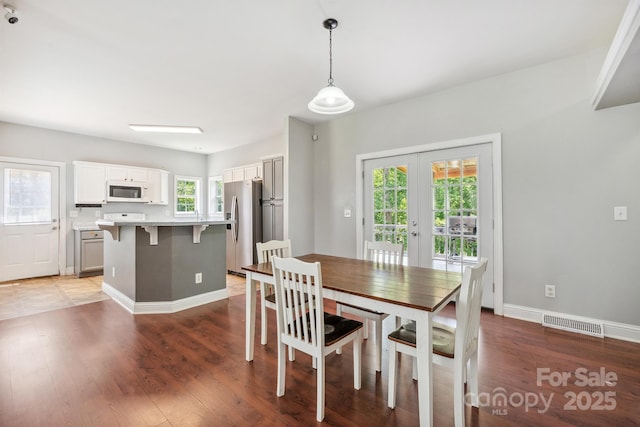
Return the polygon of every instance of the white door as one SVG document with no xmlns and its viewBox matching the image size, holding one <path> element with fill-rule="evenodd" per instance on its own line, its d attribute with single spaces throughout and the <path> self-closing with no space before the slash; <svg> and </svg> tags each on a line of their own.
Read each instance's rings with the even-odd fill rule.
<svg viewBox="0 0 640 427">
<path fill-rule="evenodd" d="M 484 278 L 484 287 L 482 305 L 490 308 L 494 307 L 493 276 L 493 218 L 492 149 L 491 144 L 481 144 L 465 147 L 427 152 L 419 154 L 420 184 L 420 225 L 420 266 L 445 270 L 462 272 L 465 266 L 477 263 L 480 257 L 486 257 L 489 261 Z"/>
<path fill-rule="evenodd" d="M 15 163 L 0 162 L 0 281 L 59 274 L 59 178 L 58 167 Z"/>
<path fill-rule="evenodd" d="M 403 244 L 404 252 L 403 265 L 418 265 L 419 255 L 419 242 L 415 239 L 408 238 L 412 234 L 417 235 L 418 229 L 417 176 L 417 156 L 413 154 L 367 160 L 364 164 L 364 239 L 372 241 L 389 241 Z"/>
<path fill-rule="evenodd" d="M 363 189 L 364 193 L 364 239 L 378 241 L 390 241 L 403 244 L 405 251 L 404 264 L 461 272 L 465 265 L 476 263 L 481 256 L 490 259 L 484 281 L 483 306 L 494 307 L 493 279 L 493 194 L 491 144 L 480 144 L 466 147 L 447 149 L 390 157 L 365 160 Z"/>
</svg>

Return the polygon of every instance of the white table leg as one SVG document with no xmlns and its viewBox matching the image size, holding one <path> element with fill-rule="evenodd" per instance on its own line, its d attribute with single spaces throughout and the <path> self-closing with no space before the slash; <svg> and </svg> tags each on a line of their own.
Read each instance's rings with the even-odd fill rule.
<svg viewBox="0 0 640 427">
<path fill-rule="evenodd" d="M 418 389 L 419 421 L 421 427 L 431 427 L 433 424 L 433 406 L 432 355 L 432 335 L 431 314 L 428 312 L 420 312 L 416 320 L 416 350 L 418 373 Z"/>
<path fill-rule="evenodd" d="M 254 286 L 251 272 L 246 272 L 246 293 L 245 291 L 246 302 L 246 361 L 253 361 L 254 349 L 255 321 L 256 305 L 256 287 Z"/>
</svg>

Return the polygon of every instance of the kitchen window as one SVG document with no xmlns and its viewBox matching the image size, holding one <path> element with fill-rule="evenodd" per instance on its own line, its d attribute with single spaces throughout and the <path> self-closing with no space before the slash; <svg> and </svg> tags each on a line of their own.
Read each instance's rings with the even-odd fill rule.
<svg viewBox="0 0 640 427">
<path fill-rule="evenodd" d="M 215 217 L 222 219 L 223 217 L 223 207 L 224 195 L 223 191 L 224 187 L 223 181 L 221 175 L 216 177 L 209 177 L 209 207 L 208 211 L 210 216 Z"/>
<path fill-rule="evenodd" d="M 175 198 L 176 202 L 175 207 L 175 212 L 176 216 L 196 216 L 200 215 L 200 195 L 201 179 L 196 177 L 176 176 L 175 179 Z"/>
</svg>

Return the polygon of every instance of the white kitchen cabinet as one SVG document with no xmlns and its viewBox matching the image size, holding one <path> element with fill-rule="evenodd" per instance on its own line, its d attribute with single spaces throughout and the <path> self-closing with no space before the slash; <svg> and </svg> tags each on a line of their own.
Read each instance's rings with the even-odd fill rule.
<svg viewBox="0 0 640 427">
<path fill-rule="evenodd" d="M 148 170 L 148 179 L 150 188 L 149 201 L 150 204 L 163 205 L 169 205 L 169 172 L 161 170 Z"/>
<path fill-rule="evenodd" d="M 226 183 L 233 182 L 233 170 L 227 170 L 223 171 L 223 183 Z"/>
<path fill-rule="evenodd" d="M 262 179 L 262 164 L 254 164 L 256 165 L 251 165 L 244 167 L 244 180 Z"/>
<path fill-rule="evenodd" d="M 102 204 L 106 203 L 106 168 L 103 164 L 84 162 L 74 162 L 74 198 L 75 204 Z"/>
<path fill-rule="evenodd" d="M 244 168 L 237 168 L 232 170 L 233 177 L 232 180 L 234 182 L 243 181 L 244 179 Z"/>
<path fill-rule="evenodd" d="M 148 169 L 144 168 L 134 168 L 122 166 L 113 165 L 106 168 L 106 179 L 111 180 L 143 182 L 147 182 L 149 180 L 148 173 Z"/>
<path fill-rule="evenodd" d="M 255 164 L 247 165 L 234 168 L 223 171 L 223 183 L 236 182 L 241 181 L 258 179 L 262 179 L 263 172 L 263 168 L 262 163 L 257 163 Z"/>
</svg>

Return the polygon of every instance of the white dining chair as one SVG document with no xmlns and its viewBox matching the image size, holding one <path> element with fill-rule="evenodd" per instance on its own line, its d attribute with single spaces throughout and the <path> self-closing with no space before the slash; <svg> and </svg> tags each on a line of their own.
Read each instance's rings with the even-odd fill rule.
<svg viewBox="0 0 640 427">
<path fill-rule="evenodd" d="M 440 365 L 447 366 L 453 369 L 454 426 L 459 427 L 464 427 L 464 415 L 465 399 L 464 384 L 467 383 L 471 403 L 474 407 L 478 407 L 478 389 L 477 366 L 478 340 L 483 284 L 483 276 L 487 267 L 487 259 L 482 257 L 477 264 L 464 269 L 461 289 L 456 301 L 456 328 L 434 321 L 432 330 L 433 348 L 433 363 Z M 411 321 L 389 334 L 389 375 L 388 406 L 393 409 L 396 402 L 397 352 L 405 353 L 413 357 L 413 378 L 417 379 L 416 354 L 416 333 L 424 333 L 415 329 L 415 322 Z"/>
<path fill-rule="evenodd" d="M 368 321 L 374 323 L 376 340 L 376 371 L 380 372 L 382 363 L 382 321 L 390 315 L 364 308 L 342 303 L 336 303 L 336 313 L 340 315 L 347 313 L 355 315 L 363 319 L 364 327 L 364 339 L 367 339 L 369 334 Z M 389 242 L 380 242 L 364 241 L 364 259 L 385 264 L 401 265 L 403 256 L 403 248 L 402 244 L 396 244 Z"/>
<path fill-rule="evenodd" d="M 353 342 L 354 388 L 359 391 L 361 384 L 361 360 L 362 322 L 323 312 L 324 308 L 321 267 L 319 262 L 308 263 L 292 258 L 272 257 L 272 264 L 275 283 L 278 341 L 278 359 L 277 396 L 282 397 L 285 392 L 285 379 L 286 371 L 285 348 L 289 346 L 308 354 L 317 362 L 317 399 L 316 418 L 318 422 L 324 420 L 325 384 L 325 356 L 349 342 Z M 310 311 L 305 311 L 303 303 L 307 299 Z"/>
<path fill-rule="evenodd" d="M 260 242 L 256 244 L 258 263 L 265 263 L 271 261 L 273 256 L 277 256 L 283 258 L 291 257 L 291 243 L 288 238 L 287 240 L 272 240 L 264 243 Z M 260 281 L 261 322 L 261 345 L 267 345 L 267 321 L 266 308 L 276 310 L 275 295 L 273 287 L 269 284 Z"/>
</svg>

